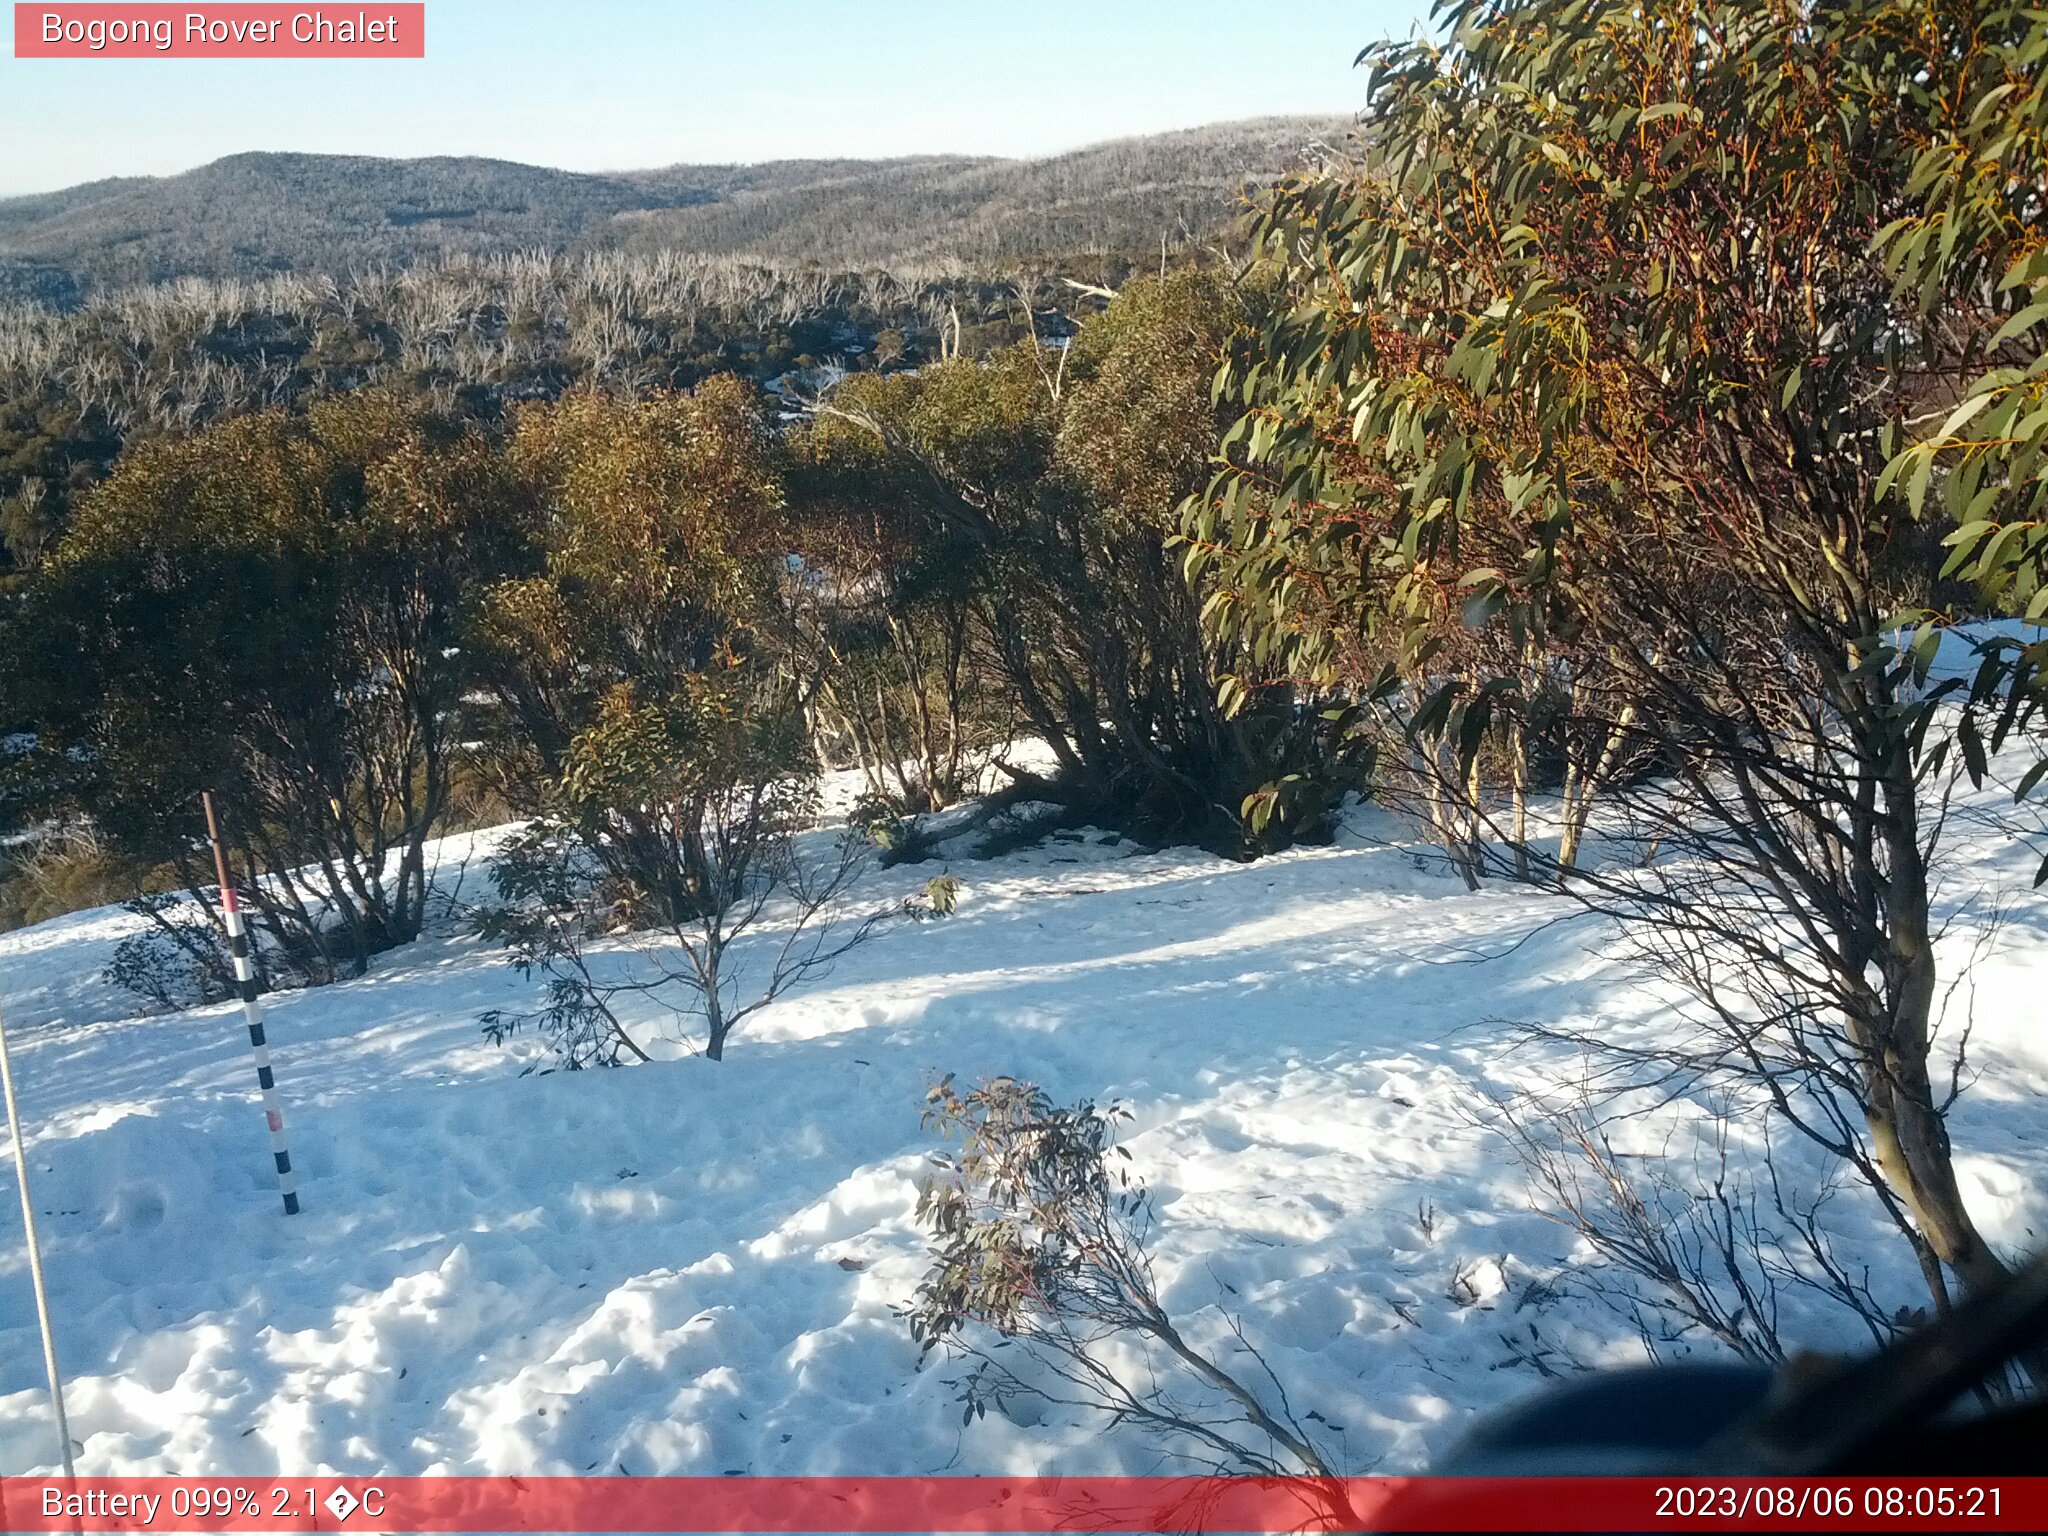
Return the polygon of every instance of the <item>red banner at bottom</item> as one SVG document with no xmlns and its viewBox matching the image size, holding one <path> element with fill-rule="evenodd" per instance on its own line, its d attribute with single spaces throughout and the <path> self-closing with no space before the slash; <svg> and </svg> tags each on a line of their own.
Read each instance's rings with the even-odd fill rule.
<svg viewBox="0 0 2048 1536">
<path fill-rule="evenodd" d="M 894 1478 L 364 1477 L 343 1478 L 0 1478 L 0 1532 L 765 1532 L 932 1533 L 1177 1532 L 1549 1532 L 1835 1530 L 2048 1531 L 2048 1478 L 1863 1479 L 1537 1478 Z"/>
</svg>

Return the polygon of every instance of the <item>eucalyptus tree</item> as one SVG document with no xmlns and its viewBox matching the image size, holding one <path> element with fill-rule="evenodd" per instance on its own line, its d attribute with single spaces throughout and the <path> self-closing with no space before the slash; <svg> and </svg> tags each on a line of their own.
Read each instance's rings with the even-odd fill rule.
<svg viewBox="0 0 2048 1536">
<path fill-rule="evenodd" d="M 975 662 L 1057 764 L 1051 776 L 1016 774 L 1019 791 L 1153 837 L 1199 842 L 1232 853 L 1258 852 L 1314 830 L 1350 782 L 1351 765 L 1321 754 L 1320 726 L 1254 658 L 1204 639 L 1199 596 L 1180 579 L 1170 547 L 1178 502 L 1200 484 L 1222 424 L 1207 381 L 1249 311 L 1247 298 L 1218 273 L 1186 272 L 1132 283 L 1061 348 L 1025 341 L 977 361 L 959 357 L 912 373 L 856 377 L 823 402 L 800 442 L 811 525 L 848 528 L 875 517 L 900 556 L 888 588 L 899 599 L 930 595 L 966 617 Z M 1288 790 L 1247 809 L 1246 794 L 1283 777 Z M 1220 705 L 1233 696 L 1255 703 L 1233 720 Z"/>
<path fill-rule="evenodd" d="M 460 644 L 474 592 L 511 553 L 502 535 L 514 488 L 482 434 L 396 395 L 372 392 L 322 401 L 302 416 L 273 410 L 135 449 L 82 501 L 70 528 L 24 592 L 12 679 L 35 726 L 52 793 L 88 817 L 124 856 L 168 869 L 173 884 L 210 903 L 211 863 L 202 851 L 199 791 L 219 790 L 250 887 L 243 893 L 273 959 L 311 981 L 362 970 L 372 954 L 418 936 L 426 902 L 425 848 L 448 808 L 467 660 Z"/>
<path fill-rule="evenodd" d="M 473 631 L 480 675 L 495 704 L 490 746 L 510 802 L 531 818 L 501 849 L 491 873 L 500 900 L 480 912 L 480 931 L 504 945 L 514 966 L 545 981 L 538 1009 L 484 1016 L 493 1039 L 531 1025 L 563 1066 L 582 1067 L 647 1056 L 638 1033 L 643 1014 L 668 1031 L 701 1031 L 703 1053 L 716 1061 L 743 1020 L 804 980 L 818 977 L 875 928 L 874 918 L 840 922 L 862 855 L 857 839 L 819 830 L 818 762 L 805 748 L 799 703 L 781 647 L 791 543 L 780 448 L 757 390 L 723 374 L 689 390 L 625 399 L 585 390 L 520 412 L 507 453 L 529 494 L 528 568 L 491 588 Z"/>
<path fill-rule="evenodd" d="M 1262 637 L 1303 677 L 1338 681 L 1360 649 L 1390 658 L 1382 693 L 1405 700 L 1416 740 L 1450 748 L 1455 775 L 1504 727 L 1543 732 L 1573 773 L 1603 775 L 1619 747 L 1648 775 L 1615 802 L 1614 850 L 1567 886 L 1618 917 L 1660 974 L 1686 987 L 1698 1033 L 1633 1061 L 1665 1077 L 1737 1079 L 1861 1174 L 1912 1242 L 1937 1303 L 2008 1272 L 1970 1219 L 1953 1168 L 1936 1040 L 1942 994 L 1930 876 L 1950 784 L 2025 703 L 2004 645 L 1981 672 L 1935 673 L 1941 628 L 1972 600 L 1942 573 L 1944 536 L 1986 587 L 2035 602 L 2040 420 L 2010 420 L 2040 389 L 2040 14 L 1971 3 L 1459 0 L 1438 8 L 1441 38 L 1369 49 L 1368 164 L 1297 178 L 1274 191 L 1254 230 L 1284 301 L 1218 382 L 1242 412 L 1213 485 L 1185 509 L 1188 570 L 1222 592 L 1208 611 L 1222 633 Z M 1989 418 L 2008 422 L 1995 449 L 1971 449 L 1956 433 Z M 1556 846 L 1492 827 L 1563 880 Z M 1923 494 L 1936 474 L 1967 523 L 1954 528 Z"/>
</svg>

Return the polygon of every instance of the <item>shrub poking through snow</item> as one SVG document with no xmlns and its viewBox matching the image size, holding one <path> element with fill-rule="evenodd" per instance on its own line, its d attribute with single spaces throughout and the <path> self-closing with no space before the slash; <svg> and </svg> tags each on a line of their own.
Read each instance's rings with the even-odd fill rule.
<svg viewBox="0 0 2048 1536">
<path fill-rule="evenodd" d="M 957 908 L 960 891 L 958 879 L 946 873 L 927 880 L 922 890 L 905 898 L 901 908 L 905 915 L 916 921 L 924 921 L 951 915 Z"/>
<path fill-rule="evenodd" d="M 167 895 L 141 896 L 126 904 L 128 910 L 151 917 L 154 926 L 127 936 L 117 945 L 103 973 L 105 980 L 145 1001 L 148 1011 L 168 1013 L 231 996 L 234 976 L 228 952 L 213 925 L 180 912 L 178 897 Z"/>
<path fill-rule="evenodd" d="M 803 981 L 816 979 L 875 930 L 885 914 L 851 915 L 844 908 L 866 856 L 859 832 L 848 827 L 836 838 L 815 829 L 816 778 L 799 769 L 779 719 L 754 715 L 746 701 L 702 678 L 658 703 L 640 703 L 625 689 L 607 699 L 597 724 L 572 741 L 557 794 L 562 810 L 533 823 L 498 859 L 492 875 L 503 902 L 480 916 L 479 932 L 505 945 L 517 969 L 546 979 L 546 1003 L 528 1014 L 486 1014 L 484 1031 L 498 1042 L 531 1023 L 565 1066 L 616 1065 L 623 1055 L 648 1058 L 620 1006 L 653 1015 L 655 1028 L 702 1041 L 705 1056 L 721 1060 L 727 1039 L 743 1020 Z"/>
<path fill-rule="evenodd" d="M 492 864 L 491 879 L 501 901 L 479 909 L 476 926 L 480 936 L 503 945 L 513 966 L 525 977 L 541 976 L 545 1002 L 535 1010 L 489 1010 L 479 1020 L 486 1038 L 499 1045 L 529 1027 L 545 1042 L 555 1066 L 565 1071 L 618 1065 L 624 1053 L 645 1061 L 646 1054 L 611 1009 L 611 992 L 597 984 L 584 955 L 585 942 L 602 931 L 606 901 L 576 839 L 560 826 L 538 821 L 512 836 Z"/>
<path fill-rule="evenodd" d="M 1220 1367 L 1161 1306 L 1147 1249 L 1155 1218 L 1149 1195 L 1115 1133 L 1131 1116 L 1122 1106 L 1056 1105 L 1037 1085 L 1002 1076 L 963 1092 L 949 1074 L 928 1093 L 924 1124 L 960 1147 L 939 1157 L 920 1194 L 916 1216 L 932 1236 L 932 1265 L 905 1315 L 925 1354 L 948 1348 L 973 1362 L 958 1384 L 964 1422 L 1025 1405 L 1087 1408 L 1155 1436 L 1170 1449 L 1219 1473 L 1330 1476 L 1333 1469 L 1293 1413 L 1286 1392 L 1235 1319 L 1225 1319 L 1232 1347 L 1256 1362 L 1262 1378 L 1255 1387 Z M 1323 1491 L 1334 1513 L 1345 1513 L 1335 1487 Z M 1013 1341 L 1024 1350 L 994 1353 Z"/>
</svg>

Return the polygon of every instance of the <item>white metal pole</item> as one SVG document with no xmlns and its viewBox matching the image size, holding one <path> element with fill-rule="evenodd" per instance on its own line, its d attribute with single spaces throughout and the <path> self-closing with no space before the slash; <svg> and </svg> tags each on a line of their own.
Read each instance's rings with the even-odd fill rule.
<svg viewBox="0 0 2048 1536">
<path fill-rule="evenodd" d="M 0 1086 L 4 1092 L 26 1240 L 30 1275 L 40 1330 L 48 1385 L 61 1452 L 61 1462 L 66 1480 L 75 1478 L 72 1444 L 63 1403 L 62 1385 L 44 1279 L 29 1176 L 5 1028 L 4 1014 L 0 1014 Z"/>
</svg>

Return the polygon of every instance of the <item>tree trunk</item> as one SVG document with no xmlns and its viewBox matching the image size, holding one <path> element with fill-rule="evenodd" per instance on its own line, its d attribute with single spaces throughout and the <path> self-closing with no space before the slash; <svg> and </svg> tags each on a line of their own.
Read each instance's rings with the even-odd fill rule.
<svg viewBox="0 0 2048 1536">
<path fill-rule="evenodd" d="M 1428 806 L 1431 828 L 1453 868 L 1462 877 L 1469 891 L 1479 890 L 1479 880 L 1468 859 L 1469 848 L 1453 798 L 1458 780 L 1456 773 L 1444 770 L 1440 745 L 1419 749 L 1413 761 Z"/>
<path fill-rule="evenodd" d="M 1938 977 L 1932 947 L 1925 858 L 1919 845 L 1911 768 L 1900 751 L 1885 776 L 1889 814 L 1885 819 L 1887 920 L 1881 964 L 1889 1016 L 1881 1029 L 1851 1029 L 1864 1058 L 1866 1115 L 1878 1164 L 1935 1254 L 1969 1292 L 1979 1292 L 2007 1281 L 2011 1271 L 1977 1232 L 1958 1188 L 1944 1116 L 1936 1104 L 1928 1064 Z"/>
<path fill-rule="evenodd" d="M 1979 1293 L 2009 1280 L 2011 1270 L 1986 1244 L 1966 1210 L 1954 1173 L 1950 1144 L 1943 1118 L 1934 1104 L 1924 1057 L 1915 1064 L 1908 1053 L 1872 1046 L 1873 1061 L 1866 1067 L 1866 1118 L 1878 1164 L 1936 1256 L 1961 1283 L 1966 1292 Z M 1937 1305 L 1947 1298 L 1936 1290 Z"/>
<path fill-rule="evenodd" d="M 1613 770 L 1628 732 L 1636 718 L 1638 707 L 1633 700 L 1624 706 L 1609 728 L 1599 756 L 1590 767 L 1583 768 L 1575 762 L 1567 763 L 1558 864 L 1561 871 L 1568 872 L 1575 868 L 1595 796 Z M 1578 710 L 1575 685 L 1574 714 Z"/>
<path fill-rule="evenodd" d="M 1468 886 L 1475 891 L 1479 888 L 1480 874 L 1485 866 L 1483 835 L 1482 782 L 1480 754 L 1475 750 L 1465 776 L 1463 814 Z"/>
<path fill-rule="evenodd" d="M 722 1061 L 724 1043 L 730 1027 L 721 1007 L 718 965 L 719 939 L 707 937 L 706 946 L 710 956 L 709 962 L 700 968 L 698 975 L 705 1011 L 707 1030 L 706 1058 L 713 1061 Z"/>
<path fill-rule="evenodd" d="M 1528 884 L 1533 878 L 1527 840 L 1527 801 L 1528 775 L 1525 730 L 1518 718 L 1510 726 L 1508 736 L 1512 799 L 1512 838 L 1517 878 Z"/>
</svg>

